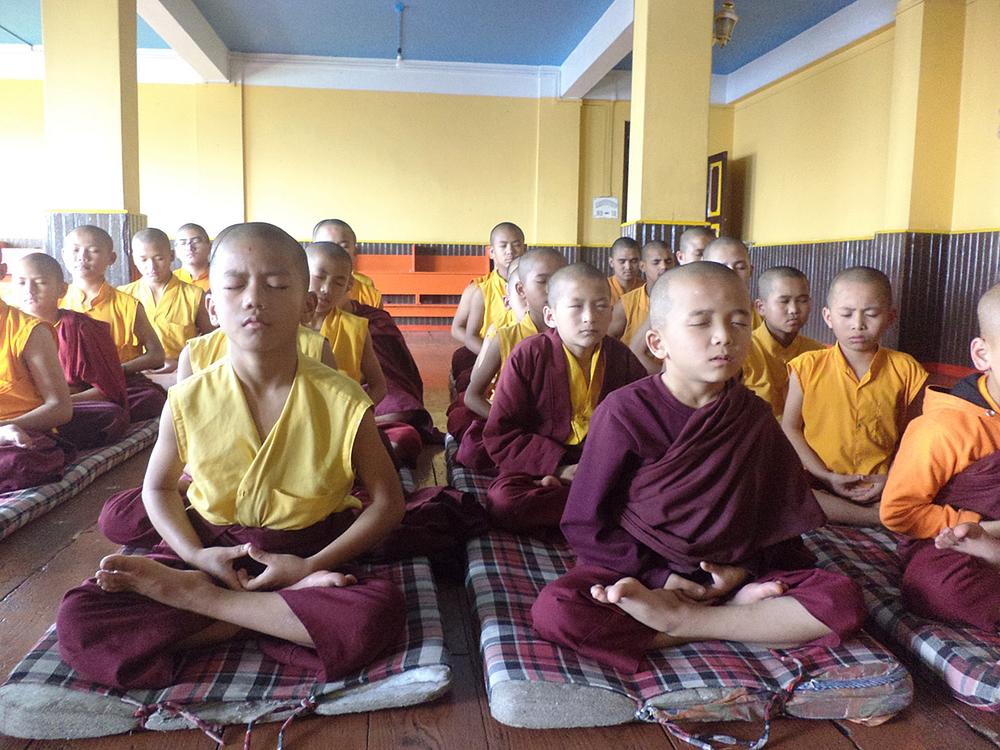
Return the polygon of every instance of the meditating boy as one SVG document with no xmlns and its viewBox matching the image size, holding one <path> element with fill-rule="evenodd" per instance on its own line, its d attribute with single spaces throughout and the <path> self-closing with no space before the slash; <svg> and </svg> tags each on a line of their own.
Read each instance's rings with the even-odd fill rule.
<svg viewBox="0 0 1000 750">
<path fill-rule="evenodd" d="M 508 222 L 501 222 L 491 231 L 489 252 L 494 268 L 489 274 L 475 281 L 469 302 L 469 310 L 464 342 L 466 347 L 476 355 L 480 351 L 485 334 L 491 325 L 499 328 L 513 321 L 506 300 L 508 294 L 507 275 L 510 263 L 525 253 L 525 243 L 523 231 L 515 224 Z"/>
<path fill-rule="evenodd" d="M 758 297 L 755 301 L 755 307 L 764 322 L 755 328 L 752 335 L 750 352 L 743 369 L 743 383 L 763 399 L 769 402 L 776 417 L 780 423 L 788 388 L 788 363 L 800 354 L 825 348 L 822 344 L 799 333 L 808 320 L 811 308 L 811 296 L 808 278 L 799 270 L 789 266 L 777 266 L 763 272 L 758 280 Z"/>
<path fill-rule="evenodd" d="M 711 241 L 705 248 L 702 254 L 702 260 L 716 262 L 727 266 L 739 276 L 749 291 L 753 270 L 748 249 L 742 241 L 731 237 L 721 237 Z M 763 320 L 755 307 L 752 310 L 752 328 L 755 329 L 762 324 Z"/>
<path fill-rule="evenodd" d="M 715 239 L 715 235 L 708 227 L 693 227 L 684 231 L 678 240 L 676 256 L 677 264 L 682 265 L 702 260 L 704 250 L 707 245 Z"/>
<path fill-rule="evenodd" d="M 830 522 L 863 525 L 879 525 L 879 503 L 889 467 L 908 421 L 920 412 L 921 394 L 928 375 L 916 360 L 906 354 L 880 346 L 880 338 L 895 320 L 891 286 L 885 274 L 873 268 L 858 266 L 839 272 L 831 284 L 822 316 L 838 341 L 831 348 L 804 353 L 789 362 L 789 384 L 781 425 L 816 485 L 816 496 Z"/>
<path fill-rule="evenodd" d="M 618 338 L 626 345 L 630 345 L 637 332 L 645 323 L 648 317 L 650 292 L 657 279 L 665 272 L 676 265 L 673 253 L 663 241 L 653 240 L 643 245 L 639 268 L 645 280 L 643 285 L 625 294 L 614 304 L 612 319 L 608 335 Z"/>
<path fill-rule="evenodd" d="M 664 363 L 663 371 L 618 390 L 597 408 L 560 527 L 577 557 L 576 566 L 543 590 L 532 608 L 533 627 L 543 637 L 629 674 L 641 670 L 647 651 L 694 640 L 730 640 L 781 648 L 805 644 L 836 645 L 861 625 L 865 614 L 860 590 L 848 577 L 814 568 L 798 536 L 825 521 L 791 449 L 766 404 L 737 382 L 749 346 L 751 306 L 746 286 L 734 273 L 717 263 L 694 263 L 666 272 L 652 292 L 649 346 Z"/>
<path fill-rule="evenodd" d="M 6 304 L 0 298 L 0 492 L 8 492 L 34 486 L 59 479 L 67 459 L 67 447 L 52 438 L 52 429 L 67 422 L 73 416 L 69 390 L 60 367 L 55 336 L 48 324 Z M 0 249 L 0 279 L 6 275 L 7 269 Z"/>
<path fill-rule="evenodd" d="M 569 488 L 574 479 L 593 409 L 614 390 L 645 375 L 645 371 L 625 345 L 606 335 L 611 315 L 610 291 L 606 277 L 592 265 L 576 263 L 558 270 L 549 278 L 544 318 L 548 330 L 541 335 L 527 337 L 511 351 L 498 381 L 483 434 L 484 445 L 501 473 L 488 490 L 487 509 L 494 524 L 509 531 L 547 536 L 557 529 Z"/>
<path fill-rule="evenodd" d="M 167 235 L 159 229 L 147 228 L 136 233 L 132 239 L 132 260 L 142 276 L 139 280 L 120 286 L 118 290 L 138 299 L 163 348 L 165 363 L 156 373 L 170 373 L 176 370 L 178 357 L 189 339 L 208 333 L 213 329 L 204 301 L 204 292 L 199 286 L 179 280 L 171 270 L 175 255 Z"/>
<path fill-rule="evenodd" d="M 164 364 L 164 354 L 162 346 L 141 305 L 135 298 L 110 286 L 105 279 L 105 274 L 116 258 L 111 237 L 103 230 L 97 227 L 86 225 L 75 229 L 66 236 L 62 250 L 63 262 L 72 274 L 73 282 L 60 303 L 61 307 L 84 314 L 109 324 L 118 355 L 118 359 L 125 373 L 130 417 L 134 421 L 159 417 L 165 400 L 165 390 L 143 375 L 143 371 L 160 369 Z"/>
<path fill-rule="evenodd" d="M 905 568 L 902 583 L 903 600 L 908 609 L 921 616 L 996 633 L 1000 624 L 1000 417 L 1000 384 L 995 368 L 1000 362 L 1000 286 L 994 286 L 980 298 L 977 311 L 979 335 L 971 341 L 971 356 L 978 373 L 966 377 L 949 390 L 932 386 L 926 390 L 922 415 L 914 419 L 905 431 L 882 494 L 881 521 L 891 530 L 911 537 L 897 547 Z"/>
<path fill-rule="evenodd" d="M 370 277 L 356 270 L 357 262 L 357 240 L 355 232 L 347 222 L 339 219 L 323 219 L 313 227 L 312 242 L 331 242 L 340 246 L 349 254 L 352 264 L 352 273 L 353 281 L 350 291 L 350 299 L 374 308 L 382 308 L 382 295 Z"/>
<path fill-rule="evenodd" d="M 551 248 L 535 248 L 520 258 L 513 294 L 524 302 L 527 309 L 520 321 L 503 326 L 486 342 L 471 376 L 469 385 L 464 394 L 464 403 L 476 417 L 464 432 L 456 456 L 457 462 L 468 468 L 493 474 L 496 468 L 483 443 L 483 430 L 490 411 L 489 392 L 515 346 L 525 339 L 546 330 L 544 310 L 548 300 L 547 289 L 549 278 L 567 264 L 565 256 Z"/>
<path fill-rule="evenodd" d="M 391 531 L 403 517 L 403 499 L 397 475 L 376 431 L 370 402 L 358 385 L 296 351 L 296 330 L 306 305 L 309 271 L 301 245 L 275 226 L 257 223 L 231 226 L 217 237 L 211 265 L 211 307 L 229 341 L 229 357 L 171 389 L 143 486 L 143 502 L 162 541 L 150 556 L 111 555 L 102 559 L 96 576 L 65 595 L 57 619 L 61 656 L 86 679 L 117 689 L 164 687 L 175 682 L 189 652 L 249 631 L 258 636 L 261 649 L 274 660 L 312 669 L 321 683 L 364 667 L 401 636 L 406 614 L 402 595 L 391 581 L 360 578 L 347 566 Z M 187 511 L 176 486 L 185 462 L 193 476 Z M 356 472 L 372 498 L 355 518 L 360 503 L 349 494 Z"/>
<path fill-rule="evenodd" d="M 181 281 L 195 285 L 205 292 L 209 291 L 209 257 L 211 250 L 211 242 L 206 231 L 202 226 L 192 223 L 186 223 L 179 228 L 174 243 L 182 267 L 173 272 Z"/>
<path fill-rule="evenodd" d="M 612 305 L 617 304 L 624 294 L 640 288 L 642 284 L 642 276 L 640 272 L 640 261 L 641 255 L 639 242 L 626 236 L 621 236 L 613 242 L 610 249 L 612 274 L 608 279 L 611 292 Z"/>
<path fill-rule="evenodd" d="M 17 264 L 12 275 L 14 288 L 19 296 L 19 305 L 22 310 L 51 325 L 56 332 L 59 358 L 64 378 L 70 389 L 73 414 L 72 419 L 58 428 L 59 435 L 79 449 L 89 449 L 117 441 L 123 436 L 130 423 L 125 378 L 108 324 L 88 317 L 80 313 L 59 309 L 58 301 L 67 291 L 62 269 L 56 259 L 43 253 L 33 253 L 23 257 Z"/>
</svg>

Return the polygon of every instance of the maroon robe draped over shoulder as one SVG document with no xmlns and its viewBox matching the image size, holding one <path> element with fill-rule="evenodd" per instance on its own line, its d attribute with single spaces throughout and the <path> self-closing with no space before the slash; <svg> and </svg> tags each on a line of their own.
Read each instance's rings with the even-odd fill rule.
<svg viewBox="0 0 1000 750">
<path fill-rule="evenodd" d="M 568 363 L 561 339 L 556 328 L 527 338 L 514 347 L 496 384 L 489 417 L 483 429 L 483 444 L 500 473 L 487 494 L 487 508 L 495 525 L 510 531 L 544 536 L 557 528 L 569 490 L 567 485 L 538 486 L 536 480 L 555 474 L 560 466 L 579 462 L 582 445 L 568 446 L 564 442 L 571 434 L 572 406 L 569 385 Z M 600 393 L 601 401 L 617 389 L 646 375 L 645 369 L 631 351 L 616 339 L 604 337 L 599 355 L 603 361 L 603 381 Z"/>
<path fill-rule="evenodd" d="M 125 375 L 120 364 L 109 324 L 74 311 L 60 310 L 59 324 L 56 328 L 58 337 L 59 357 L 67 383 L 73 388 L 97 388 L 106 396 L 106 400 L 74 402 L 72 420 L 58 429 L 60 435 L 80 449 L 89 449 L 117 441 L 123 436 L 129 424 L 129 415 Z"/>
<path fill-rule="evenodd" d="M 561 529 L 577 556 L 577 567 L 545 588 L 533 608 L 533 625 L 541 635 L 615 667 L 635 672 L 656 634 L 615 606 L 600 604 L 588 594 L 591 584 L 609 584 L 631 575 L 650 587 L 662 587 L 672 572 L 705 584 L 707 575 L 697 567 L 702 560 L 747 568 L 757 581 L 780 580 L 788 586 L 787 593 L 833 632 L 816 643 L 833 646 L 858 628 L 866 616 L 859 588 L 848 577 L 811 567 L 814 562 L 801 543 L 800 534 L 825 523 L 825 517 L 809 489 L 802 465 L 774 418 L 768 405 L 739 383 L 729 382 L 717 400 L 697 410 L 678 401 L 655 374 L 614 392 L 594 411 L 590 431 L 562 518 Z"/>
</svg>

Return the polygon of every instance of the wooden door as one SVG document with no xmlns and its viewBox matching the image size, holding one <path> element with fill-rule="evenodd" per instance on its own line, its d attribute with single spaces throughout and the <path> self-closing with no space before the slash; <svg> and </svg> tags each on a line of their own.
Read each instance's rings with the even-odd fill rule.
<svg viewBox="0 0 1000 750">
<path fill-rule="evenodd" d="M 723 151 L 708 157 L 705 219 L 717 236 L 727 236 L 731 234 L 729 205 L 729 181 L 728 152 Z"/>
</svg>

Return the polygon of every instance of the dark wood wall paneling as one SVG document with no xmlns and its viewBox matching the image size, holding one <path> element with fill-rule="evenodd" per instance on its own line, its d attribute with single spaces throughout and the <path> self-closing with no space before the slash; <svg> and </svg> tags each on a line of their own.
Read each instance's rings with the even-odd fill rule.
<svg viewBox="0 0 1000 750">
<path fill-rule="evenodd" d="M 868 265 L 884 271 L 892 282 L 899 314 L 898 323 L 885 335 L 884 344 L 908 352 L 922 361 L 959 365 L 969 365 L 968 343 L 976 333 L 975 307 L 980 294 L 1000 280 L 1000 231 L 957 234 L 907 233 L 878 234 L 873 239 L 758 247 L 750 249 L 754 264 L 754 283 L 761 272 L 773 266 L 788 265 L 798 268 L 809 276 L 814 300 L 813 313 L 803 333 L 830 344 L 833 338 L 820 316 L 829 285 L 836 273 L 849 266 Z"/>
</svg>

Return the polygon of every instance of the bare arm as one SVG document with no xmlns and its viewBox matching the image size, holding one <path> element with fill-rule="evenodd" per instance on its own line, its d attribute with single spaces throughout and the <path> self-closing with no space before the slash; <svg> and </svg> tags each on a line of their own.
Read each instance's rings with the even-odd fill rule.
<svg viewBox="0 0 1000 750">
<path fill-rule="evenodd" d="M 195 321 L 195 325 L 199 335 L 203 335 L 209 333 L 216 328 L 212 323 L 205 303 L 204 295 L 203 294 L 197 310 Z"/>
<path fill-rule="evenodd" d="M 185 345 L 180 354 L 178 360 L 176 372 L 177 383 L 181 382 L 192 375 L 192 368 L 190 360 L 190 355 L 189 348 Z"/>
<path fill-rule="evenodd" d="M 499 343 L 495 336 L 484 344 L 480 357 L 470 376 L 470 381 L 464 396 L 464 403 L 472 411 L 483 419 L 487 419 L 490 411 L 490 404 L 486 397 L 486 392 L 500 368 L 501 362 Z"/>
<path fill-rule="evenodd" d="M 483 340 L 478 336 L 485 317 L 485 300 L 481 289 L 477 285 L 470 296 L 468 318 L 466 326 L 464 343 L 467 349 L 478 354 L 482 348 Z"/>
<path fill-rule="evenodd" d="M 361 362 L 361 371 L 366 383 L 368 396 L 376 405 L 386 397 L 387 387 L 385 377 L 374 351 L 370 334 L 366 336 Z"/>
<path fill-rule="evenodd" d="M 788 392 L 785 403 L 782 421 L 782 428 L 809 474 L 828 484 L 833 476 L 838 476 L 830 471 L 819 457 L 808 444 L 804 436 L 804 420 L 802 414 L 803 394 L 801 386 L 796 373 L 790 369 L 789 376 Z"/>
<path fill-rule="evenodd" d="M 29 334 L 22 356 L 22 360 L 28 371 L 36 389 L 43 401 L 39 406 L 15 418 L 0 423 L 13 425 L 25 430 L 45 431 L 66 423 L 72 418 L 73 409 L 69 389 L 58 356 L 58 349 L 50 330 L 45 325 L 37 325 Z"/>
<path fill-rule="evenodd" d="M 608 329 L 607 335 L 620 340 L 625 332 L 627 324 L 627 316 L 623 305 L 620 298 L 614 305 L 612 315 L 612 319 Z"/>
<path fill-rule="evenodd" d="M 126 375 L 137 373 L 146 370 L 156 370 L 164 366 L 165 360 L 163 347 L 145 312 L 143 307 L 140 303 L 137 307 L 133 332 L 144 353 L 122 365 Z"/>
<path fill-rule="evenodd" d="M 464 345 L 466 328 L 468 321 L 469 307 L 470 301 L 473 291 L 477 289 L 475 283 L 470 283 L 462 292 L 461 298 L 451 325 L 451 336 L 460 344 Z"/>
</svg>

